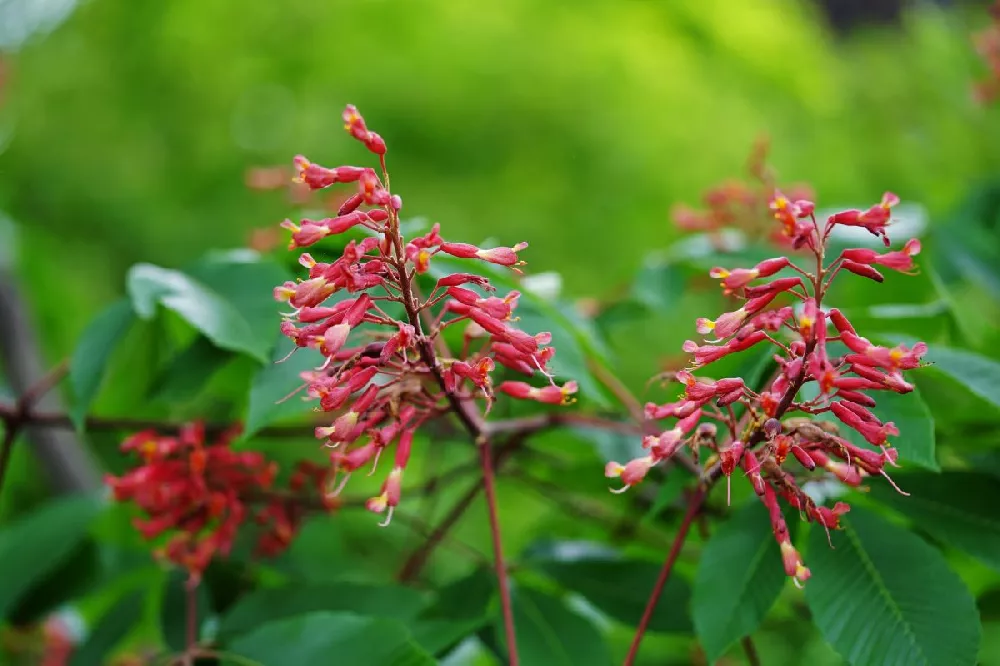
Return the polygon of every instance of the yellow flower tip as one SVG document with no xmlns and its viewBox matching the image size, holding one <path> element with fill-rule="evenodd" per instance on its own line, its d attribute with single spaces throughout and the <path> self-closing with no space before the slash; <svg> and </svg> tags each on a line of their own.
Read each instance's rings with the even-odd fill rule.
<svg viewBox="0 0 1000 666">
<path fill-rule="evenodd" d="M 605 470 L 605 474 L 606 478 L 617 478 L 621 476 L 625 469 L 625 467 L 619 463 L 613 461 L 606 464 Z"/>
</svg>

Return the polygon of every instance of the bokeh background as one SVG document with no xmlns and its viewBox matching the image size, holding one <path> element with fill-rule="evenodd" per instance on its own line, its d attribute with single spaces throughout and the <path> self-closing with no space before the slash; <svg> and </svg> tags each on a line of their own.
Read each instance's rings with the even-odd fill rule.
<svg viewBox="0 0 1000 666">
<path fill-rule="evenodd" d="M 703 189 L 741 174 L 755 139 L 770 137 L 772 163 L 783 181 L 811 183 L 822 207 L 870 204 L 888 188 L 919 207 L 931 227 L 952 219 L 970 190 L 1000 174 L 1000 109 L 973 101 L 972 84 L 987 73 L 969 38 L 986 23 L 985 3 L 779 0 L 504 0 L 498 3 L 445 0 L 366 0 L 315 2 L 0 0 L 0 242 L 10 256 L 46 355 L 54 362 L 68 353 L 93 314 L 122 294 L 125 271 L 137 260 L 178 267 L 211 249 L 245 246 L 290 213 L 284 191 L 261 192 L 247 186 L 256 168 L 288 164 L 297 152 L 329 165 L 363 161 L 364 150 L 343 133 L 339 113 L 352 102 L 387 140 L 394 191 L 402 195 L 406 212 L 444 223 L 451 239 L 506 244 L 528 239 L 531 272 L 559 272 L 565 295 L 609 299 L 631 282 L 647 254 L 678 238 L 669 210 L 678 202 L 697 204 Z M 636 386 L 657 370 L 648 357 L 672 355 L 694 312 L 668 313 L 614 339 L 625 378 Z M 797 656 L 782 651 L 783 617 L 770 624 L 761 650 L 794 664 Z M 980 344 L 997 337 L 987 309 L 978 325 Z M 813 635 L 815 653 L 838 663 Z"/>
</svg>

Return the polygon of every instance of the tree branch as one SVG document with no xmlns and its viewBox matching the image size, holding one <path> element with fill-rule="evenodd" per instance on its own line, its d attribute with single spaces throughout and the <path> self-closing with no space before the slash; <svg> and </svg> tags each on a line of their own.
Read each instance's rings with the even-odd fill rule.
<svg viewBox="0 0 1000 666">
<path fill-rule="evenodd" d="M 44 365 L 27 309 L 14 284 L 13 276 L 0 269 L 0 358 L 15 396 L 25 396 L 45 378 Z M 14 429 L 19 432 L 22 427 L 54 489 L 59 492 L 89 492 L 100 487 L 100 476 L 97 466 L 82 443 L 71 433 L 53 433 L 37 427 L 29 419 L 22 419 L 21 425 Z M 42 385 L 37 395 L 31 398 L 28 406 L 31 410 L 37 406 L 44 410 L 61 410 L 59 397 L 50 391 L 51 387 Z M 10 425 L 11 412 L 0 415 Z"/>
<path fill-rule="evenodd" d="M 637 656 L 640 645 L 664 588 L 671 574 L 674 565 L 685 540 L 692 522 L 696 517 L 707 494 L 707 488 L 699 487 L 689 500 L 688 507 L 657 580 L 654 586 L 639 624 L 623 666 L 632 666 Z"/>
</svg>

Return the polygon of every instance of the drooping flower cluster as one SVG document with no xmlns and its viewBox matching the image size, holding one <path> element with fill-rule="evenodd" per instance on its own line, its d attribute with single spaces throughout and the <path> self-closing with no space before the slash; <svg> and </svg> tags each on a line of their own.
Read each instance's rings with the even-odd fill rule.
<svg viewBox="0 0 1000 666">
<path fill-rule="evenodd" d="M 234 451 L 228 444 L 239 431 L 237 427 L 221 435 L 213 443 L 206 443 L 203 425 L 195 423 L 184 427 L 177 436 L 162 436 L 153 431 L 138 432 L 123 442 L 120 450 L 138 455 L 143 463 L 120 477 L 109 476 L 105 479 L 117 501 L 134 502 L 148 517 L 135 519 L 134 525 L 144 538 L 151 539 L 171 533 L 158 554 L 164 559 L 186 569 L 192 582 L 197 582 L 214 557 L 228 555 L 243 524 L 250 518 L 262 526 L 256 551 L 263 556 L 275 556 L 288 547 L 306 511 L 298 503 L 307 497 L 311 487 L 322 503 L 327 470 L 308 462 L 300 462 L 290 477 L 290 490 L 297 494 L 268 493 L 273 489 L 278 466 L 258 452 Z"/>
<path fill-rule="evenodd" d="M 646 405 L 646 417 L 651 420 L 671 419 L 672 426 L 642 440 L 647 454 L 624 464 L 609 462 L 605 474 L 625 483 L 620 492 L 642 481 L 650 469 L 688 446 L 697 464 L 702 447 L 712 452 L 704 467 L 704 482 L 731 476 L 739 467 L 768 510 L 787 574 L 800 584 L 811 575 L 791 542 L 778 497 L 782 498 L 807 520 L 819 523 L 826 529 L 835 529 L 849 505 L 839 502 L 831 508 L 819 505 L 803 490 L 802 483 L 819 475 L 831 475 L 848 486 L 860 486 L 866 477 L 882 476 L 891 482 L 884 468 L 896 464 L 897 454 L 888 439 L 900 433 L 893 422 L 882 422 L 874 412 L 877 391 L 909 392 L 914 389 L 902 373 L 920 366 L 927 345 L 882 347 L 859 335 L 842 311 L 822 305 L 833 280 L 847 271 L 880 283 L 883 277 L 876 266 L 906 272 L 914 270 L 913 256 L 920 252 L 919 240 L 910 240 L 899 250 L 881 253 L 867 248 L 847 249 L 827 264 L 825 253 L 832 230 L 838 226 L 860 226 L 889 244 L 886 233 L 896 196 L 889 194 L 869 210 L 849 210 L 830 216 L 822 224 L 815 217 L 813 203 L 775 193 L 769 205 L 789 245 L 809 251 L 816 261 L 808 270 L 785 257 L 769 259 L 749 268 L 716 268 L 711 271 L 726 293 L 743 299 L 743 305 L 712 320 L 705 318 L 696 321 L 697 331 L 710 339 L 703 345 L 689 339 L 682 348 L 693 356 L 692 371 L 725 357 L 762 344 L 774 346 L 777 369 L 773 379 L 756 388 L 736 377 L 713 380 L 698 378 L 688 370 L 673 373 L 683 390 L 679 401 Z M 845 437 L 847 428 L 856 432 L 869 446 L 858 446 Z M 738 419 L 733 406 L 742 404 L 744 416 Z"/>
<path fill-rule="evenodd" d="M 781 244 L 788 244 L 779 231 L 772 232 L 773 226 L 766 212 L 768 202 L 776 187 L 774 171 L 767 165 L 768 141 L 764 137 L 755 142 L 747 163 L 748 182 L 728 180 L 706 191 L 702 196 L 703 210 L 698 210 L 679 203 L 672 210 L 671 215 L 677 227 L 685 231 L 704 231 L 720 249 L 724 249 L 723 231 L 738 230 L 752 237 L 769 235 L 772 240 Z M 795 185 L 787 188 L 794 199 L 808 199 L 812 197 L 811 190 L 805 185 Z"/>
<path fill-rule="evenodd" d="M 988 69 L 987 77 L 976 83 L 973 89 L 974 96 L 979 102 L 986 103 L 993 101 L 1000 95 L 1000 2 L 996 2 L 989 8 L 992 20 L 991 25 L 974 36 L 975 47 Z"/>
<path fill-rule="evenodd" d="M 369 510 L 387 514 L 386 525 L 400 500 L 402 476 L 409 460 L 414 434 L 424 422 L 452 411 L 475 430 L 482 418 L 475 400 L 485 400 L 487 412 L 497 391 L 518 398 L 554 404 L 568 403 L 577 386 L 572 381 L 558 387 L 547 367 L 554 353 L 550 333 L 528 334 L 516 327 L 513 315 L 520 295 L 516 290 L 500 298 L 486 277 L 475 273 L 434 270 L 434 256 L 441 254 L 463 259 L 475 259 L 520 271 L 519 253 L 528 244 L 486 249 L 444 239 L 437 223 L 425 235 L 405 239 L 400 229 L 401 198 L 390 191 L 383 139 L 369 128 L 352 105 L 342 113 L 346 131 L 378 157 L 380 170 L 358 166 L 323 167 L 300 156 L 295 159 L 298 180 L 318 191 L 340 183 L 356 184 L 356 192 L 346 198 L 335 216 L 319 220 L 285 221 L 282 226 L 291 231 L 290 249 L 297 250 L 352 230 L 364 231 L 363 237 L 351 239 L 333 261 L 320 261 L 305 252 L 298 261 L 309 272 L 306 278 L 276 287 L 275 298 L 292 306 L 280 328 L 298 347 L 320 352 L 316 369 L 304 375 L 307 397 L 319 401 L 319 410 L 336 414 L 331 424 L 316 429 L 316 436 L 332 449 L 331 462 L 341 478 L 333 492 L 339 492 L 352 472 L 377 463 L 382 452 L 395 443 L 395 460 L 379 494 L 367 502 Z M 529 377 L 540 374 L 548 385 L 541 388 L 519 381 L 506 381 L 494 387 L 492 376 L 499 365 Z M 441 333 L 456 325 L 465 326 L 461 352 L 453 356 Z M 417 287 L 417 278 L 428 274 L 439 277 L 425 297 Z"/>
</svg>

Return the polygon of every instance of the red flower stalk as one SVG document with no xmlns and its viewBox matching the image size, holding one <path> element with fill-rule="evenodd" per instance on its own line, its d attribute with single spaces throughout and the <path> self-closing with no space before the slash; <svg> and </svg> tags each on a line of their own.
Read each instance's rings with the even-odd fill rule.
<svg viewBox="0 0 1000 666">
<path fill-rule="evenodd" d="M 184 427 L 176 437 L 159 435 L 153 431 L 144 431 L 127 438 L 121 446 L 122 451 L 136 453 L 142 461 L 141 465 L 119 477 L 108 475 L 105 480 L 116 500 L 133 502 L 147 517 L 133 521 L 136 528 L 146 539 L 155 539 L 167 533 L 171 534 L 159 552 L 160 556 L 186 569 L 192 583 L 196 583 L 213 558 L 228 555 L 243 523 L 251 517 L 264 528 L 258 540 L 258 553 L 267 556 L 277 555 L 289 544 L 304 515 L 304 509 L 292 500 L 267 494 L 274 484 L 277 466 L 258 452 L 239 452 L 231 449 L 228 442 L 240 431 L 237 426 L 206 444 L 203 425 L 196 423 Z M 290 480 L 292 490 L 302 490 L 306 485 L 320 492 L 325 484 L 326 471 L 308 463 L 300 463 Z M 252 506 L 262 502 L 265 506 L 256 509 Z"/>
<path fill-rule="evenodd" d="M 704 464 L 703 479 L 729 478 L 739 467 L 768 511 L 787 574 L 800 585 L 810 574 L 790 540 L 778 496 L 800 512 L 805 520 L 819 523 L 825 529 L 838 529 L 840 516 L 850 509 L 844 502 L 830 508 L 819 506 L 802 490 L 802 483 L 827 474 L 849 486 L 860 486 L 867 477 L 878 475 L 890 480 L 884 467 L 896 464 L 897 454 L 888 438 L 901 434 L 894 424 L 877 418 L 878 391 L 909 392 L 914 387 L 903 379 L 903 372 L 919 367 L 928 345 L 881 347 L 860 336 L 841 311 L 823 307 L 832 280 L 846 271 L 881 280 L 873 265 L 912 273 L 914 256 L 920 252 L 919 240 L 910 240 L 900 250 L 881 253 L 865 248 L 847 249 L 830 263 L 825 260 L 829 236 L 836 226 L 861 226 L 887 243 L 892 209 L 899 199 L 888 192 L 879 203 L 867 209 L 839 212 L 819 222 L 812 201 L 794 200 L 775 192 L 769 206 L 787 244 L 810 252 L 816 263 L 807 270 L 785 257 L 775 257 L 750 268 L 714 268 L 709 275 L 720 280 L 724 292 L 743 299 L 743 305 L 714 319 L 698 318 L 696 330 L 710 339 L 707 345 L 688 340 L 682 348 L 693 356 L 692 369 L 703 367 L 729 355 L 763 344 L 775 347 L 778 374 L 761 387 L 749 387 L 739 376 L 708 381 L 684 370 L 673 375 L 683 388 L 678 401 L 646 404 L 645 413 L 649 420 L 674 419 L 661 434 L 644 437 L 643 445 L 649 453 L 626 463 L 609 462 L 604 474 L 623 480 L 621 492 L 643 480 L 653 466 L 671 458 L 686 444 L 697 462 L 699 447 L 708 447 L 714 454 Z M 841 436 L 844 428 L 853 429 L 874 448 L 859 447 Z M 730 407 L 742 403 L 749 425 L 737 421 Z M 802 399 L 800 391 L 807 383 L 815 386 L 814 399 Z M 848 350 L 838 356 L 828 345 L 839 340 Z M 717 432 L 731 433 L 728 442 L 718 442 Z M 838 421 L 823 420 L 828 414 Z"/>
<path fill-rule="evenodd" d="M 416 276 L 432 271 L 438 253 L 508 267 L 519 273 L 524 262 L 517 256 L 528 244 L 488 249 L 444 239 L 438 224 L 421 237 L 405 238 L 400 229 L 401 198 L 391 192 L 385 162 L 386 144 L 378 134 L 370 130 L 354 106 L 348 106 L 343 115 L 346 130 L 378 157 L 378 169 L 349 166 L 327 168 L 297 156 L 298 179 L 314 190 L 338 184 L 355 184 L 356 192 L 346 199 L 336 218 L 283 223 L 292 233 L 290 248 L 306 247 L 355 228 L 370 235 L 362 241 L 350 241 L 339 258 L 321 264 L 305 253 L 299 262 L 309 271 L 306 278 L 275 287 L 275 298 L 292 306 L 280 328 L 298 347 L 318 351 L 316 370 L 303 374 L 308 398 L 319 400 L 319 409 L 331 413 L 331 425 L 317 428 L 316 435 L 330 448 L 334 473 L 342 475 L 334 494 L 341 490 L 352 472 L 369 465 L 375 470 L 383 450 L 395 446 L 395 461 L 384 481 L 380 494 L 367 501 L 368 510 L 386 514 L 386 526 L 402 496 L 402 482 L 416 431 L 427 421 L 452 411 L 469 423 L 483 418 L 472 405 L 482 399 L 487 413 L 494 399 L 493 376 L 499 365 L 545 381 L 541 388 L 522 382 L 502 382 L 495 391 L 512 397 L 552 404 L 566 404 L 577 389 L 575 382 L 557 385 L 547 367 L 554 353 L 548 332 L 530 336 L 516 327 L 517 290 L 499 298 L 486 277 L 470 272 L 444 274 L 425 297 L 416 287 Z M 441 332 L 453 326 L 465 326 L 465 345 L 457 356 L 447 350 Z"/>
</svg>

